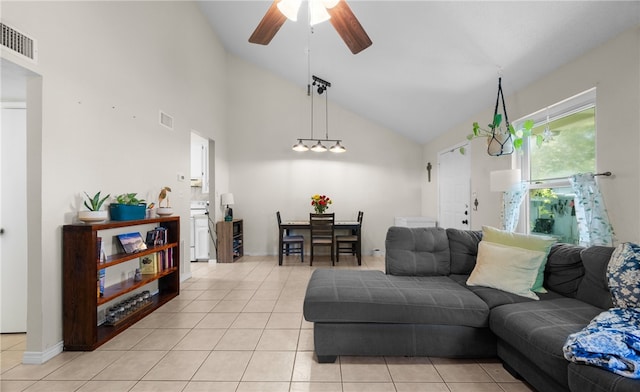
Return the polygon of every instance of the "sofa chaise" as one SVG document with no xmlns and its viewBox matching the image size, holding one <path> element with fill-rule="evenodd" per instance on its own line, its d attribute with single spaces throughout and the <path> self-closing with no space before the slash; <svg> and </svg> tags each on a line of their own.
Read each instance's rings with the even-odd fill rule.
<svg viewBox="0 0 640 392">
<path fill-rule="evenodd" d="M 391 227 L 387 232 L 385 264 L 386 271 L 318 269 L 311 276 L 304 300 L 304 318 L 314 323 L 314 338 L 315 352 L 319 362 L 333 362 L 340 355 L 428 356 L 458 358 L 499 357 L 509 372 L 523 379 L 540 392 L 569 391 L 575 392 L 604 391 L 626 392 L 640 391 L 640 380 L 629 379 L 595 367 L 568 362 L 563 355 L 563 346 L 569 334 L 582 330 L 596 315 L 613 306 L 604 275 L 613 247 L 582 247 L 566 244 L 551 245 L 544 271 L 544 286 L 547 292 L 538 294 L 538 301 L 490 287 L 465 284 L 475 266 L 482 232 L 456 229 Z"/>
</svg>

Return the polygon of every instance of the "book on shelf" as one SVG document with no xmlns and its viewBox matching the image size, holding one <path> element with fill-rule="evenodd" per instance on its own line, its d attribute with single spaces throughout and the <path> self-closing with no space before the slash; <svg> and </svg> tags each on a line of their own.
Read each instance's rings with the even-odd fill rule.
<svg viewBox="0 0 640 392">
<path fill-rule="evenodd" d="M 168 249 L 162 250 L 156 253 L 157 257 L 157 261 L 158 271 L 159 272 L 175 267 L 175 265 L 173 257 L 174 253 L 173 252 L 173 247 Z"/>
<path fill-rule="evenodd" d="M 98 269 L 97 284 L 97 297 L 99 298 L 104 296 L 105 285 L 106 277 L 106 270 L 104 269 L 100 269 L 99 271 Z"/>
<path fill-rule="evenodd" d="M 102 246 L 102 237 L 97 237 L 96 242 L 96 256 L 97 264 L 101 264 L 102 262 L 101 254 Z"/>
<path fill-rule="evenodd" d="M 158 272 L 157 265 L 157 258 L 156 254 L 150 254 L 144 256 L 140 258 L 140 272 L 143 274 L 155 274 Z"/>
<path fill-rule="evenodd" d="M 138 232 L 134 232 L 130 233 L 120 234 L 116 236 L 125 252 L 129 254 L 138 252 L 147 249 L 147 246 L 143 240 L 142 235 Z"/>
<path fill-rule="evenodd" d="M 159 246 L 167 244 L 167 228 L 159 226 L 147 232 L 146 237 L 146 242 L 147 246 Z"/>
</svg>

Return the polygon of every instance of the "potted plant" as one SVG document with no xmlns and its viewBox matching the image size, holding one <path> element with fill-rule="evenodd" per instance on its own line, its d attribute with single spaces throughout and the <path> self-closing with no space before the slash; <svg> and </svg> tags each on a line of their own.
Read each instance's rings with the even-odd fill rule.
<svg viewBox="0 0 640 392">
<path fill-rule="evenodd" d="M 146 214 L 146 204 L 144 200 L 137 198 L 137 193 L 125 193 L 116 196 L 116 203 L 111 203 L 109 207 L 111 218 L 111 220 L 119 221 L 144 219 Z"/>
<path fill-rule="evenodd" d="M 166 186 L 161 189 L 158 199 L 158 209 L 156 210 L 156 214 L 160 216 L 167 216 L 172 214 L 174 210 L 170 206 L 167 192 L 171 192 L 171 188 Z M 163 208 L 162 203 L 165 199 L 166 201 L 166 206 L 164 207 Z"/>
<path fill-rule="evenodd" d="M 488 149 L 488 153 L 493 156 L 510 154 L 514 150 L 521 150 L 524 139 L 532 136 L 532 129 L 534 125 L 534 120 L 526 120 L 521 129 L 515 130 L 511 123 L 506 129 L 500 128 L 502 121 L 502 114 L 499 113 L 494 116 L 493 123 L 488 125 L 488 129 L 481 128 L 477 122 L 473 122 L 473 132 L 467 136 L 468 141 L 479 137 L 487 137 Z M 542 145 L 543 139 L 543 135 L 535 135 L 538 147 Z M 511 141 L 507 140 L 511 137 Z"/>
<path fill-rule="evenodd" d="M 108 212 L 105 210 L 100 210 L 103 204 L 110 196 L 109 194 L 101 198 L 101 192 L 99 191 L 92 197 L 85 192 L 84 193 L 87 199 L 84 202 L 84 206 L 89 210 L 85 211 L 78 211 L 78 220 L 85 222 L 98 222 L 106 220 L 108 217 Z"/>
</svg>

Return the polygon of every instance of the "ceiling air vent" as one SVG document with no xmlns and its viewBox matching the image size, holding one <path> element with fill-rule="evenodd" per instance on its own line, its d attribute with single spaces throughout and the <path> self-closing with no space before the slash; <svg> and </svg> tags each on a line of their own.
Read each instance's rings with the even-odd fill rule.
<svg viewBox="0 0 640 392">
<path fill-rule="evenodd" d="M 160 111 L 160 124 L 168 128 L 169 129 L 173 130 L 173 117 L 167 114 L 162 111 Z"/>
<path fill-rule="evenodd" d="M 3 23 L 0 23 L 1 33 L 1 45 L 6 48 L 35 62 L 36 60 L 37 49 L 35 40 Z"/>
</svg>

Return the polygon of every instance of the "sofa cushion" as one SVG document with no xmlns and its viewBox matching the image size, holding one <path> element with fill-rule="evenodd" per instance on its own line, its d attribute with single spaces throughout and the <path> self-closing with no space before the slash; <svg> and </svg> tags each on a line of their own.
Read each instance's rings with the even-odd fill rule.
<svg viewBox="0 0 640 392">
<path fill-rule="evenodd" d="M 476 260 L 479 242 L 482 240 L 482 232 L 478 231 L 462 230 L 458 229 L 448 228 L 446 231 L 449 243 L 450 253 L 451 274 L 470 274 L 476 264 Z"/>
<path fill-rule="evenodd" d="M 492 288 L 479 286 L 468 286 L 468 288 L 484 301 L 492 310 L 495 307 L 507 304 L 526 302 L 534 301 L 534 299 L 529 298 Z M 536 293 L 540 300 L 546 300 L 562 298 L 562 295 L 552 292 L 546 293 Z"/>
<path fill-rule="evenodd" d="M 546 258 L 552 245 L 557 241 L 554 238 L 545 236 L 516 233 L 498 229 L 488 226 L 483 226 L 483 239 L 487 241 L 534 251 L 544 252 L 545 256 L 540 266 L 535 280 L 531 288 L 534 292 L 546 292 L 543 286 L 545 265 L 547 260 Z"/>
<path fill-rule="evenodd" d="M 568 383 L 571 391 L 588 392 L 636 392 L 640 390 L 640 380 L 630 379 L 596 367 L 580 364 L 570 363 L 568 367 Z"/>
<path fill-rule="evenodd" d="M 585 270 L 585 274 L 579 286 L 576 298 L 603 309 L 607 309 L 613 307 L 612 298 L 608 286 L 606 273 L 608 264 L 614 249 L 613 247 L 593 246 L 585 249 L 581 252 L 581 256 Z"/>
<path fill-rule="evenodd" d="M 616 307 L 625 308 L 640 308 L 640 246 L 636 244 L 626 242 L 617 246 L 614 251 L 608 264 L 607 274 L 608 282 L 608 286 L 611 293 L 613 302 Z"/>
<path fill-rule="evenodd" d="M 575 299 L 567 298 L 560 298 L 543 301 L 534 301 L 503 305 L 492 309 L 490 319 L 490 328 L 499 338 L 518 351 L 526 354 L 528 358 L 546 373 L 550 375 L 561 385 L 567 385 L 567 367 L 568 363 L 564 357 L 562 348 L 568 336 L 582 329 L 603 310 Z"/>
<path fill-rule="evenodd" d="M 584 247 L 561 243 L 557 243 L 551 246 L 546 265 L 545 272 L 544 285 L 547 289 L 571 298 L 575 298 L 580 283 L 584 275 L 584 268 L 580 254 Z"/>
<path fill-rule="evenodd" d="M 479 243 L 478 257 L 476 265 L 467 281 L 468 286 L 483 286 L 495 288 L 533 299 L 539 298 L 530 290 L 536 279 L 540 266 L 546 258 L 546 252 L 532 250 L 490 242 L 484 240 Z"/>
<path fill-rule="evenodd" d="M 449 244 L 446 232 L 443 228 L 436 227 L 422 228 L 390 227 L 387 232 L 386 241 L 386 253 L 385 262 L 387 275 L 421 276 L 450 275 L 450 257 Z"/>
<path fill-rule="evenodd" d="M 342 270 L 320 269 L 314 271 L 308 285 L 304 302 L 304 317 L 309 321 L 318 322 L 407 323 L 468 326 L 473 327 L 488 327 L 489 310 L 486 304 L 470 291 L 445 276 L 423 277 L 410 277 L 385 275 L 381 271 L 365 270 Z"/>
</svg>

